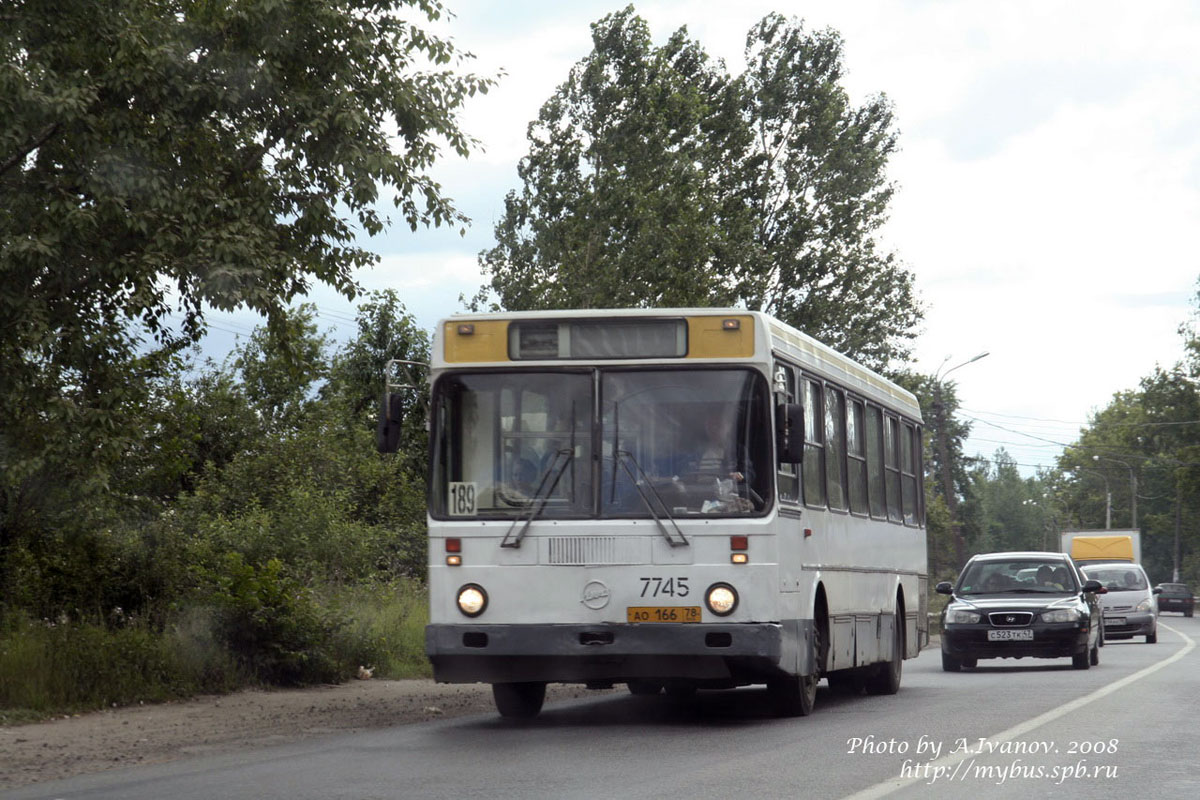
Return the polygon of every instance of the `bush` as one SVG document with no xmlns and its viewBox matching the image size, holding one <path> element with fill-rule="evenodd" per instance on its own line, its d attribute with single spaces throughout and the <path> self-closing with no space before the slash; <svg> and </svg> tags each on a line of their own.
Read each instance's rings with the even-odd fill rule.
<svg viewBox="0 0 1200 800">
<path fill-rule="evenodd" d="M 312 592 L 284 574 L 282 562 L 272 558 L 260 567 L 247 563 L 241 553 L 232 552 L 225 554 L 213 576 L 213 589 L 210 597 L 215 613 L 215 628 L 217 636 L 245 671 L 263 683 L 286 685 L 337 681 L 346 678 L 351 668 L 337 658 L 334 643 L 345 623 L 336 615 L 319 606 Z"/>
</svg>

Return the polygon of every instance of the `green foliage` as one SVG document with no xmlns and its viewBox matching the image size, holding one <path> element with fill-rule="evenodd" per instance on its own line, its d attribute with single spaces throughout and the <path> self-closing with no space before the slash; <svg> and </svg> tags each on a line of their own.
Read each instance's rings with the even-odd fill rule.
<svg viewBox="0 0 1200 800">
<path fill-rule="evenodd" d="M 840 86 L 842 42 L 833 32 L 807 33 L 800 22 L 769 14 L 747 35 L 747 72 L 734 78 L 681 29 L 661 47 L 653 46 L 647 24 L 628 7 L 592 25 L 594 50 L 575 66 L 529 128 L 530 151 L 518 167 L 523 188 L 507 195 L 504 218 L 495 227 L 497 246 L 479 256 L 487 282 L 472 302 L 477 310 L 493 302 L 508 309 L 745 305 L 766 310 L 875 367 L 903 357 L 920 313 L 913 294 L 912 277 L 890 254 L 878 254 L 873 238 L 883 219 L 892 190 L 883 175 L 888 156 L 896 149 L 890 107 L 881 96 L 855 109 Z"/>
<path fill-rule="evenodd" d="M 131 0 L 18 0 L 5 4 L 0 32 L 0 320 L 0 548 L 56 524 L 67 499 L 103 504 L 127 455 L 143 456 L 148 410 L 160 402 L 150 385 L 175 373 L 174 355 L 204 332 L 204 308 L 251 308 L 269 319 L 271 349 L 287 341 L 285 308 L 318 280 L 354 297 L 355 271 L 378 258 L 353 242 L 360 233 L 378 234 L 388 221 L 378 207 L 382 190 L 392 196 L 399 218 L 412 227 L 464 221 L 428 173 L 445 146 L 465 156 L 475 143 L 458 129 L 457 116 L 467 98 L 492 86 L 492 79 L 456 74 L 466 58 L 452 43 L 420 27 L 446 13 L 438 0 L 348 0 L 207 2 Z M 181 462 L 163 467 L 155 479 L 187 485 L 191 473 L 184 462 L 194 437 L 174 439 Z M 270 383 L 252 383 L 256 402 L 275 402 Z"/>
<path fill-rule="evenodd" d="M 231 552 L 224 555 L 210 577 L 212 588 L 209 598 L 215 605 L 217 636 L 247 672 L 263 682 L 287 685 L 333 681 L 340 677 L 337 663 L 331 651 L 331 641 L 338 635 L 341 622 L 318 606 L 309 590 L 283 574 L 283 564 L 272 558 L 259 567 L 247 563 L 241 553 Z"/>
<path fill-rule="evenodd" d="M 6 700 L 28 708 L 90 706 L 225 688 L 249 681 L 288 684 L 345 679 L 361 665 L 375 665 L 381 675 L 423 675 L 423 578 L 426 567 L 423 404 L 414 405 L 414 432 L 395 456 L 376 453 L 370 408 L 356 402 L 372 387 L 381 390 L 389 351 L 416 358 L 428 352 L 428 341 L 393 293 L 374 296 L 360 313 L 359 337 L 335 352 L 314 327 L 307 307 L 288 312 L 275 333 L 258 330 L 230 361 L 185 372 L 183 359 L 144 396 L 141 439 L 108 472 L 108 491 L 71 498 L 71 482 L 60 488 L 64 511 L 51 519 L 44 511 L 7 543 L 1 575 L 0 624 L 7 624 L 0 676 L 46 660 L 57 650 L 69 660 L 43 670 L 52 684 Z M 128 687 L 68 689 L 77 671 L 74 637 L 107 660 L 96 673 L 126 669 Z"/>
<path fill-rule="evenodd" d="M 40 713 L 88 709 L 159 700 L 201 692 L 227 691 L 236 685 L 233 665 L 224 651 L 210 650 L 197 660 L 195 651 L 178 646 L 173 633 L 162 633 L 140 623 L 123 627 L 61 621 L 35 621 L 24 616 L 14 616 L 0 630 L 0 709 L 7 710 L 0 721 L 16 708 Z"/>
</svg>

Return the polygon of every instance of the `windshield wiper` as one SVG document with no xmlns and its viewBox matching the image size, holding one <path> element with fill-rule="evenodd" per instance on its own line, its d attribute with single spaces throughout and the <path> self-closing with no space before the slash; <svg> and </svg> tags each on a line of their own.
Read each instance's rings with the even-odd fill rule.
<svg viewBox="0 0 1200 800">
<path fill-rule="evenodd" d="M 517 548 L 534 519 L 540 515 L 550 496 L 554 491 L 566 470 L 574 458 L 574 447 L 565 447 L 555 451 L 554 458 L 541 476 L 533 496 L 529 501 L 527 511 L 514 520 L 500 545 L 502 547 Z M 523 522 L 524 523 L 514 537 L 515 528 Z"/>
<path fill-rule="evenodd" d="M 631 452 L 624 450 L 616 450 L 616 463 L 624 468 L 639 496 L 655 521 L 664 537 L 672 547 L 687 546 L 689 543 L 675 521 L 667 505 Z M 656 511 L 650 498 L 643 489 L 644 485 L 662 508 L 662 516 Z M 630 462 L 637 469 L 637 475 L 629 466 Z M 663 521 L 664 517 L 670 524 L 670 529 Z"/>
</svg>

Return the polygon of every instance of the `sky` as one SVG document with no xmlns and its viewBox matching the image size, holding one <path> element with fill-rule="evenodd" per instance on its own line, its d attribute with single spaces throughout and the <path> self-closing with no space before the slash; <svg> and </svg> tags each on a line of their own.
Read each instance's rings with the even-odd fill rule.
<svg viewBox="0 0 1200 800">
<path fill-rule="evenodd" d="M 963 418 L 973 425 L 965 452 L 990 457 L 1002 446 L 1028 476 L 1053 461 L 1094 414 L 1159 366 L 1169 368 L 1184 355 L 1179 326 L 1193 322 L 1200 262 L 1196 245 L 1200 206 L 1200 3 L 1026 0 L 989 3 L 966 0 L 827 0 L 793 3 L 664 0 L 634 4 L 659 45 L 681 26 L 732 73 L 741 72 L 746 31 L 771 10 L 801 18 L 808 29 L 834 28 L 844 39 L 845 88 L 856 105 L 881 92 L 893 103 L 900 146 L 887 171 L 897 188 L 879 241 L 912 271 L 925 313 L 911 368 L 955 382 Z M 466 67 L 477 74 L 504 74 L 490 94 L 471 100 L 461 115 L 462 127 L 482 145 L 467 161 L 448 154 L 433 175 L 472 222 L 464 237 L 449 229 L 412 233 L 404 223 L 363 244 L 381 255 L 380 265 L 358 276 L 365 289 L 395 288 L 422 328 L 464 308 L 458 297 L 473 295 L 482 283 L 476 256 L 490 245 L 506 192 L 518 188 L 517 163 L 527 152 L 526 127 L 575 64 L 591 50 L 590 24 L 625 4 L 596 2 L 444 0 L 455 16 L 436 28 L 475 57 Z M 344 338 L 353 334 L 353 305 L 330 291 L 313 292 L 321 326 Z M 257 320 L 236 314 L 215 316 L 206 351 L 220 358 Z M 989 356 L 954 369 L 983 351 Z"/>
</svg>

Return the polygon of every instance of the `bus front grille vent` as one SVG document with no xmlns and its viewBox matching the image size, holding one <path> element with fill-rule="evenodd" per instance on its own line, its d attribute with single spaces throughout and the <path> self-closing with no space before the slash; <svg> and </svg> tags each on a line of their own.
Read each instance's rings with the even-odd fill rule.
<svg viewBox="0 0 1200 800">
<path fill-rule="evenodd" d="M 548 563 L 552 565 L 575 566 L 608 565 L 620 565 L 645 563 L 646 559 L 642 551 L 646 543 L 637 538 L 606 536 L 561 536 L 548 538 Z"/>
</svg>

